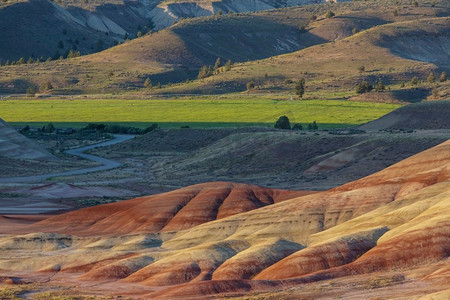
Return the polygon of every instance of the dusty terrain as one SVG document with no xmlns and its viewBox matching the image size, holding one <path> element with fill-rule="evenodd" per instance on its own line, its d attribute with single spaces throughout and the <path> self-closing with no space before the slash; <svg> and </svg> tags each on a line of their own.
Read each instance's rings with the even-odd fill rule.
<svg viewBox="0 0 450 300">
<path fill-rule="evenodd" d="M 33 224 L 20 224 L 20 220 L 12 219 L 17 225 L 7 227 L 7 234 L 0 237 L 2 282 L 16 284 L 3 287 L 3 292 L 29 296 L 41 294 L 128 296 L 132 298 L 153 298 L 180 299 L 221 296 L 274 297 L 338 297 L 351 298 L 384 297 L 392 298 L 448 295 L 448 257 L 450 241 L 448 220 L 450 165 L 450 141 L 446 142 L 404 160 L 372 175 L 324 192 L 304 195 L 240 184 L 212 183 L 190 187 L 163 194 L 89 208 L 49 218 Z"/>
</svg>

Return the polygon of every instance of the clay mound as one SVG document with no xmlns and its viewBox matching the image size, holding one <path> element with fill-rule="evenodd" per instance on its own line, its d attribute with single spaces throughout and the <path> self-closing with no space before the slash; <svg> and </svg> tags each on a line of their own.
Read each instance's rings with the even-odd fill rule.
<svg viewBox="0 0 450 300">
<path fill-rule="evenodd" d="M 433 101 L 414 104 L 402 107 L 374 121 L 362 125 L 358 128 L 365 130 L 377 130 L 400 129 L 446 129 L 450 128 L 450 101 L 445 100 L 443 101 Z"/>
<path fill-rule="evenodd" d="M 372 175 L 329 191 L 296 197 L 294 193 L 241 184 L 219 182 L 197 185 L 167 193 L 82 210 L 55 217 L 28 227 L 36 232 L 42 229 L 85 235 L 89 237 L 77 237 L 60 234 L 37 233 L 21 236 L 0 237 L 0 250 L 9 252 L 5 259 L 0 259 L 0 268 L 17 272 L 60 270 L 59 276 L 74 276 L 72 272 L 78 272 L 78 279 L 92 282 L 119 281 L 121 287 L 143 286 L 153 289 L 153 293 L 145 292 L 147 298 L 199 298 L 242 295 L 257 291 L 276 291 L 324 280 L 342 277 L 352 280 L 354 274 L 368 274 L 374 271 L 390 273 L 407 271 L 415 275 L 405 281 L 414 280 L 436 282 L 448 277 L 448 270 L 445 266 L 450 253 L 450 140 Z M 428 294 L 449 289 L 447 284 L 419 291 Z M 393 287 L 406 277 L 401 274 L 399 282 L 391 276 Z M 130 232 L 156 232 L 135 234 Z"/>
<path fill-rule="evenodd" d="M 313 192 L 275 190 L 249 185 L 224 182 L 215 182 L 204 184 L 200 184 L 162 194 L 134 199 L 126 201 L 87 208 L 53 217 L 33 225 L 29 229 L 33 231 L 45 231 L 83 235 L 121 234 L 135 232 L 158 232 L 177 231 L 193 227 L 203 223 L 223 218 L 279 202 L 283 200 L 309 194 Z"/>
<path fill-rule="evenodd" d="M 27 138 L 20 134 L 12 127 L 0 118 L 0 156 L 14 158 L 19 159 L 42 160 L 56 160 L 56 158 L 44 149 Z"/>
</svg>

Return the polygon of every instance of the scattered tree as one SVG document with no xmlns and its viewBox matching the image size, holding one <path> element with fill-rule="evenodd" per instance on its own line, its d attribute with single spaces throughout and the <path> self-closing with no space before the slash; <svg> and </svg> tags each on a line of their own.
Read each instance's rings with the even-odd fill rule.
<svg viewBox="0 0 450 300">
<path fill-rule="evenodd" d="M 306 27 L 303 25 L 299 25 L 299 29 L 300 33 L 304 33 L 306 31 Z"/>
<path fill-rule="evenodd" d="M 246 86 L 247 90 L 249 91 L 254 89 L 255 87 L 255 83 L 252 81 L 251 81 L 247 83 Z"/>
<path fill-rule="evenodd" d="M 352 33 L 353 35 L 357 33 L 358 31 L 358 30 L 355 26 L 352 30 Z"/>
<path fill-rule="evenodd" d="M 225 65 L 225 69 L 226 71 L 230 71 L 231 70 L 232 62 L 231 60 L 228 60 Z"/>
<path fill-rule="evenodd" d="M 435 79 L 435 76 L 433 72 L 430 72 L 429 76 L 427 78 L 427 82 L 430 83 L 434 83 Z"/>
<path fill-rule="evenodd" d="M 279 118 L 276 122 L 274 126 L 274 128 L 283 129 L 291 129 L 291 127 L 290 122 L 288 117 L 283 115 L 284 116 L 280 116 Z"/>
<path fill-rule="evenodd" d="M 25 64 L 25 60 L 24 57 L 21 57 L 16 63 L 16 65 L 20 65 Z"/>
<path fill-rule="evenodd" d="M 148 76 L 144 82 L 144 86 L 147 88 L 152 88 L 152 83 L 149 77 Z"/>
<path fill-rule="evenodd" d="M 385 90 L 385 87 L 381 80 L 379 81 L 378 81 L 375 87 L 375 91 L 380 92 Z"/>
<path fill-rule="evenodd" d="M 373 88 L 373 86 L 366 81 L 364 79 L 364 81 L 357 85 L 356 90 L 357 93 L 360 94 L 366 93 L 371 91 Z"/>
<path fill-rule="evenodd" d="M 295 86 L 295 91 L 296 95 L 297 95 L 301 98 L 302 98 L 305 92 L 305 79 L 303 78 L 301 78 L 297 83 Z"/>
<path fill-rule="evenodd" d="M 215 71 L 219 69 L 221 66 L 221 59 L 219 58 L 218 57 L 215 63 L 214 68 Z"/>
<path fill-rule="evenodd" d="M 143 34 L 142 31 L 138 31 L 137 34 L 138 39 L 139 38 L 142 37 Z"/>
<path fill-rule="evenodd" d="M 439 78 L 440 83 L 441 82 L 443 82 L 447 81 L 447 75 L 445 71 L 443 72 L 442 72 Z"/>
<path fill-rule="evenodd" d="M 359 72 L 362 73 L 365 71 L 365 66 L 359 66 L 358 69 Z"/>
<path fill-rule="evenodd" d="M 216 14 L 220 16 L 221 15 L 223 14 L 223 11 L 219 9 Z"/>
<path fill-rule="evenodd" d="M 317 16 L 316 15 L 312 15 L 310 18 L 311 21 L 315 21 L 317 18 Z"/>
<path fill-rule="evenodd" d="M 410 84 L 412 85 L 416 85 L 420 82 L 419 81 L 418 77 L 415 76 L 411 79 Z"/>
<path fill-rule="evenodd" d="M 398 16 L 398 11 L 396 8 L 393 12 L 394 17 L 395 16 Z"/>
<path fill-rule="evenodd" d="M 416 7 L 418 7 L 418 2 L 416 1 L 414 1 L 413 5 Z"/>
<path fill-rule="evenodd" d="M 213 75 L 213 68 L 210 66 L 203 66 L 199 71 L 197 78 L 200 79 L 202 79 L 210 76 Z"/>
</svg>

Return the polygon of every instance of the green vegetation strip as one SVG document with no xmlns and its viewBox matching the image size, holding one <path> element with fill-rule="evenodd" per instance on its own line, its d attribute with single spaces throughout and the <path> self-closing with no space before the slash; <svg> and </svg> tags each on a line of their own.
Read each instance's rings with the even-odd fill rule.
<svg viewBox="0 0 450 300">
<path fill-rule="evenodd" d="M 368 103 L 340 100 L 277 101 L 273 100 L 206 100 L 202 99 L 192 100 L 51 100 L 5 100 L 0 102 L 0 117 L 8 122 L 19 124 L 34 124 L 54 123 L 77 127 L 77 125 L 93 122 L 98 123 L 115 123 L 145 126 L 146 124 L 157 123 L 162 127 L 177 127 L 185 125 L 196 127 L 244 126 L 266 124 L 274 124 L 280 115 L 287 115 L 292 123 L 308 123 L 314 121 L 320 124 L 328 124 L 332 127 L 361 124 L 375 119 L 392 111 L 400 106 L 394 104 Z"/>
</svg>

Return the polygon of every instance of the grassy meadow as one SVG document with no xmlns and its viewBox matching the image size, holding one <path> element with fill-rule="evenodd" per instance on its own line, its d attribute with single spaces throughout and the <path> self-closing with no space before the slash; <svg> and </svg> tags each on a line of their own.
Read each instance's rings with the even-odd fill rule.
<svg viewBox="0 0 450 300">
<path fill-rule="evenodd" d="M 5 100 L 0 102 L 0 117 L 13 125 L 19 126 L 27 124 L 38 126 L 51 122 L 60 127 L 81 127 L 88 123 L 108 123 L 125 124 L 138 127 L 145 127 L 153 123 L 157 123 L 163 128 L 186 126 L 194 127 L 259 126 L 272 126 L 279 116 L 287 115 L 292 123 L 308 123 L 316 121 L 321 128 L 340 127 L 368 122 L 388 113 L 400 106 L 395 104 L 367 103 L 339 100 L 296 100 L 292 101 L 243 99 L 235 100 L 228 99 L 162 100 L 119 100 L 115 99 L 103 100 L 70 100 L 60 99 L 50 100 Z"/>
</svg>

